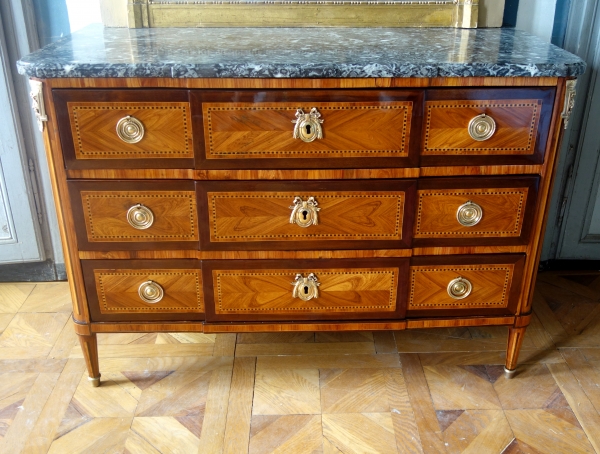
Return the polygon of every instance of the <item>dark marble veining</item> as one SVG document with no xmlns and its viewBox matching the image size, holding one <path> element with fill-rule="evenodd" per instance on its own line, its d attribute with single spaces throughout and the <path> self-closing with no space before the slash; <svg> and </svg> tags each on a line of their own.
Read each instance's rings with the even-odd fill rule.
<svg viewBox="0 0 600 454">
<path fill-rule="evenodd" d="M 162 77 L 185 78 L 211 77 L 262 78 L 404 77 L 535 76 L 578 76 L 585 70 L 585 63 L 577 57 L 536 37 L 514 29 L 464 29 L 401 28 L 391 29 L 357 28 L 220 28 L 138 29 L 106 28 L 94 24 L 21 59 L 18 63 L 19 73 L 38 78 L 82 77 Z"/>
</svg>

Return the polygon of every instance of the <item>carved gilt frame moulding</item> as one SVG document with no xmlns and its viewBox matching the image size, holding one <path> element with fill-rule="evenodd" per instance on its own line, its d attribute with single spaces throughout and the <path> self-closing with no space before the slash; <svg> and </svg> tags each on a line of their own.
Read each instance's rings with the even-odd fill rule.
<svg viewBox="0 0 600 454">
<path fill-rule="evenodd" d="M 240 0 L 127 0 L 127 22 L 129 28 L 186 27 L 338 27 L 342 26 L 355 27 L 434 27 L 477 28 L 479 0 Z"/>
</svg>

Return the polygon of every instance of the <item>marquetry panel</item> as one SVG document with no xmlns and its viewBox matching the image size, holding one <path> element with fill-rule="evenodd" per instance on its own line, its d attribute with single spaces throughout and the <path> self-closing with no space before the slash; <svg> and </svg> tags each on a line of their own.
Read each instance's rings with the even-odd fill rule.
<svg viewBox="0 0 600 454">
<path fill-rule="evenodd" d="M 402 236 L 402 227 L 405 198 L 404 192 L 321 192 L 306 194 L 299 192 L 209 193 L 211 241 L 215 242 L 224 241 L 253 241 L 276 240 L 292 242 L 313 239 L 347 239 L 351 240 L 370 239 L 385 239 L 400 240 Z M 312 196 L 318 203 L 318 224 L 306 228 L 290 223 L 291 205 L 297 195 L 305 201 Z"/>
<path fill-rule="evenodd" d="M 447 189 L 419 190 L 417 194 L 417 212 L 415 226 L 415 238 L 424 237 L 453 238 L 464 237 L 520 237 L 523 225 L 524 210 L 528 194 L 528 188 L 473 189 Z M 466 227 L 460 224 L 457 219 L 457 210 L 468 201 L 472 201 L 482 207 L 483 214 L 481 221 L 474 226 Z"/>
<path fill-rule="evenodd" d="M 118 269 L 100 269 L 94 271 L 95 280 L 100 306 L 100 313 L 187 312 L 204 312 L 204 307 L 201 288 L 202 279 L 200 270 L 186 269 L 165 270 L 161 269 L 138 270 Z M 146 303 L 139 297 L 138 290 L 140 285 L 148 280 L 158 283 L 164 290 L 164 296 L 158 303 Z"/>
<path fill-rule="evenodd" d="M 474 266 L 465 265 L 461 266 L 433 267 L 411 267 L 410 282 L 411 293 L 409 299 L 409 309 L 432 309 L 452 307 L 460 308 L 483 307 L 506 307 L 508 303 L 508 293 L 513 273 L 514 265 L 478 265 Z M 450 297 L 447 290 L 449 282 L 458 277 L 462 277 L 469 280 L 474 286 L 472 293 L 463 300 L 457 300 Z"/>
<path fill-rule="evenodd" d="M 291 315 L 297 312 L 326 313 L 341 312 L 361 312 L 377 310 L 390 311 L 395 310 L 398 269 L 379 268 L 370 270 L 352 269 L 319 270 L 316 274 L 319 281 L 319 297 L 306 301 L 292 297 L 292 282 L 297 273 L 307 276 L 313 271 L 292 269 L 253 271 L 221 270 L 213 271 L 213 278 L 215 285 L 216 314 L 264 313 L 278 313 Z"/>
<path fill-rule="evenodd" d="M 449 310 L 492 309 L 497 313 L 509 313 L 515 307 L 519 289 L 520 275 L 523 266 L 524 256 L 520 255 L 505 256 L 470 257 L 466 256 L 426 257 L 419 259 L 413 259 L 410 269 L 409 282 L 408 313 L 416 312 L 427 313 L 432 311 Z M 451 282 L 458 278 L 465 280 L 471 285 L 470 293 L 460 299 L 450 295 L 449 286 Z"/>
<path fill-rule="evenodd" d="M 203 103 L 203 110 L 207 159 L 236 158 L 323 158 L 364 157 L 407 157 L 412 113 L 412 102 L 401 102 L 317 103 L 317 105 L 302 103 Z M 321 114 L 323 137 L 308 143 L 293 137 L 295 114 L 300 107 L 307 114 L 315 106 Z"/>
<path fill-rule="evenodd" d="M 193 158 L 190 103 L 180 102 L 166 102 L 162 103 L 150 102 L 68 102 L 71 129 L 74 139 L 76 159 L 125 159 L 148 158 Z M 144 129 L 143 139 L 136 143 L 126 143 L 117 135 L 116 128 L 118 121 L 128 115 L 142 122 Z"/>
<path fill-rule="evenodd" d="M 423 155 L 494 155 L 533 154 L 542 101 L 534 99 L 512 99 L 495 101 L 491 100 L 457 100 L 427 101 L 425 111 L 425 126 Z M 482 141 L 475 140 L 469 134 L 468 128 L 469 122 L 480 114 L 484 114 L 491 117 L 496 122 L 496 131 L 489 139 Z"/>
<path fill-rule="evenodd" d="M 82 261 L 86 285 L 92 316 L 100 321 L 161 320 L 203 319 L 205 308 L 202 284 L 203 280 L 198 262 L 190 260 L 172 261 L 149 261 L 125 260 L 111 261 L 104 260 L 100 261 Z M 140 295 L 140 286 L 151 281 L 151 287 L 162 289 L 162 298 L 157 298 L 156 302 L 144 301 Z"/>
<path fill-rule="evenodd" d="M 221 320 L 286 319 L 346 319 L 349 315 L 353 318 L 373 318 L 375 314 L 383 318 L 397 317 L 399 308 L 398 299 L 399 287 L 404 289 L 406 259 L 382 259 L 378 266 L 373 266 L 378 262 L 354 260 L 350 263 L 342 261 L 311 261 L 298 261 L 292 269 L 287 262 L 252 263 L 246 262 L 241 268 L 236 262 L 227 262 L 225 267 L 205 261 L 203 265 L 206 280 L 211 280 L 214 307 L 207 311 L 207 319 Z M 294 294 L 295 281 L 298 274 L 308 277 L 312 272 L 318 281 L 318 295 L 305 301 Z M 302 285 L 297 292 L 302 292 Z M 306 287 L 305 294 L 310 290 Z"/>
<path fill-rule="evenodd" d="M 357 181 L 350 182 L 316 182 L 254 183 L 250 186 L 243 182 L 198 183 L 202 211 L 206 199 L 206 216 L 209 222 L 206 233 L 202 228 L 201 237 L 201 249 L 221 250 L 226 248 L 267 250 L 274 249 L 314 249 L 386 247 L 403 248 L 409 247 L 412 228 L 412 206 L 414 202 L 415 182 L 410 180 L 398 181 Z M 304 213 L 309 221 L 317 219 L 311 225 L 303 227 L 292 219 L 296 204 L 301 205 L 298 196 L 305 203 L 312 197 L 318 205 L 298 208 L 297 214 Z M 201 220 L 205 215 L 201 211 Z"/>
<path fill-rule="evenodd" d="M 189 241 L 198 239 L 198 234 L 195 193 L 191 191 L 81 191 L 81 202 L 84 208 L 88 241 L 95 242 L 134 241 L 138 242 L 155 241 Z M 132 227 L 127 220 L 127 211 L 138 203 L 152 210 L 154 221 L 149 228 L 141 230 Z"/>
</svg>

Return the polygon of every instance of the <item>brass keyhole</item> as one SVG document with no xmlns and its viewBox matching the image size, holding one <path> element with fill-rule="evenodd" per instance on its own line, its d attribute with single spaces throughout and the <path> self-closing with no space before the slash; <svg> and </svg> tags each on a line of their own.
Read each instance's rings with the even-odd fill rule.
<svg viewBox="0 0 600 454">
<path fill-rule="evenodd" d="M 310 124 L 308 124 L 305 126 L 307 135 L 310 135 L 311 133 L 311 128 Z"/>
<path fill-rule="evenodd" d="M 303 212 L 302 210 L 302 215 L 304 220 L 307 220 L 308 212 L 309 211 L 304 210 Z"/>
<path fill-rule="evenodd" d="M 309 290 L 308 286 L 304 286 L 303 291 L 304 289 L 304 294 L 308 294 L 308 290 Z"/>
</svg>

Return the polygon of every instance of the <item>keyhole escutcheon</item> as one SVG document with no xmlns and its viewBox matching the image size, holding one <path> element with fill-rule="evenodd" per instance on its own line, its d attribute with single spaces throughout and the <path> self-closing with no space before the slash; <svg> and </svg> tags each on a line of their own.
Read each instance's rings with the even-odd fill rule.
<svg viewBox="0 0 600 454">
<path fill-rule="evenodd" d="M 305 113 L 302 109 L 298 108 L 296 114 L 296 119 L 291 121 L 296 124 L 295 125 L 293 133 L 293 138 L 302 140 L 305 142 L 311 142 L 317 139 L 323 139 L 323 130 L 321 124 L 325 120 L 321 119 L 321 115 L 315 107 L 311 109 L 310 113 Z"/>
<path fill-rule="evenodd" d="M 304 277 L 302 273 L 295 274 L 295 280 L 291 283 L 294 287 L 292 293 L 292 298 L 298 298 L 304 301 L 308 301 L 314 298 L 319 298 L 319 291 L 318 287 L 321 285 L 318 280 L 314 273 L 309 273 L 307 277 Z"/>
<path fill-rule="evenodd" d="M 292 211 L 289 222 L 305 228 L 314 225 L 318 225 L 318 213 L 321 209 L 313 196 L 309 197 L 305 202 L 299 195 L 294 198 L 293 204 L 289 207 Z"/>
</svg>

